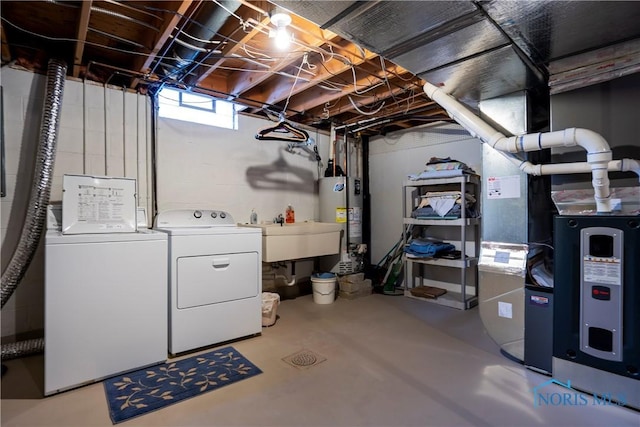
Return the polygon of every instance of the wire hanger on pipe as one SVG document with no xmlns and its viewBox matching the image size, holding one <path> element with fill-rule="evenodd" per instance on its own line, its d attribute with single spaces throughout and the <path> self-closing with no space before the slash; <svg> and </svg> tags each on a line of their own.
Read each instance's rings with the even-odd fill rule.
<svg viewBox="0 0 640 427">
<path fill-rule="evenodd" d="M 281 120 L 274 126 L 267 127 L 260 130 L 256 133 L 255 138 L 259 140 L 267 140 L 282 141 L 298 143 L 310 144 L 310 139 L 309 134 L 305 131 L 296 127 L 284 120 Z"/>
</svg>

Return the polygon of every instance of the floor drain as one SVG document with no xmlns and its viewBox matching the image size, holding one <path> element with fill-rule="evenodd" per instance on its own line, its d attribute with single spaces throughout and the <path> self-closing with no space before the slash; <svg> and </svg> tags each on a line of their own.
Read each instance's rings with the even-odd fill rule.
<svg viewBox="0 0 640 427">
<path fill-rule="evenodd" d="M 282 360 L 291 365 L 297 368 L 304 369 L 314 366 L 326 360 L 327 359 L 308 350 L 302 350 L 295 353 L 282 359 Z"/>
<path fill-rule="evenodd" d="M 308 353 L 300 353 L 295 356 L 291 359 L 291 363 L 297 366 L 309 366 L 314 364 L 317 362 L 317 358 L 315 355 Z"/>
</svg>

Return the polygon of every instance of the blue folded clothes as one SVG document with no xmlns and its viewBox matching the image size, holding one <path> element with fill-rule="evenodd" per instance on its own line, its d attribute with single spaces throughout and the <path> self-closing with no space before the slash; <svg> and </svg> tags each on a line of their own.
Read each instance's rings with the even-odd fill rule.
<svg viewBox="0 0 640 427">
<path fill-rule="evenodd" d="M 404 251 L 409 254 L 419 257 L 433 257 L 437 254 L 443 252 L 447 252 L 455 250 L 455 246 L 449 243 L 428 241 L 418 239 L 414 239 L 409 245 L 405 247 Z"/>
</svg>

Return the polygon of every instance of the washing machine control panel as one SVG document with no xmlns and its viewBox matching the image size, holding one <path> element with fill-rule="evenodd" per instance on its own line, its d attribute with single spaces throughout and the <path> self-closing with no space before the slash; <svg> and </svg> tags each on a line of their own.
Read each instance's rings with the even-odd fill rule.
<svg viewBox="0 0 640 427">
<path fill-rule="evenodd" d="M 200 227 L 236 226 L 232 216 L 228 212 L 217 210 L 198 210 L 178 209 L 176 210 L 170 210 L 159 213 L 156 218 L 155 225 L 156 228 L 177 228 Z"/>
</svg>

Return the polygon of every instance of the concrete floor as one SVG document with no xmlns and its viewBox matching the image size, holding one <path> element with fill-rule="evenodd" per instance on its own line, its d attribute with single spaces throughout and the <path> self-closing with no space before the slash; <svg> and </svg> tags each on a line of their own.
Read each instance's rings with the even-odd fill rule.
<svg viewBox="0 0 640 427">
<path fill-rule="evenodd" d="M 328 305 L 314 304 L 311 294 L 282 302 L 278 310 L 279 319 L 274 326 L 263 329 L 263 335 L 231 343 L 234 347 L 262 370 L 262 374 L 122 423 L 128 426 L 617 426 L 640 426 L 640 412 L 617 406 L 534 406 L 533 389 L 551 378 L 527 369 L 501 355 L 498 348 L 483 331 L 477 309 L 461 311 L 403 297 L 373 295 L 353 300 L 339 299 Z M 96 383 L 46 398 L 42 397 L 43 356 L 39 355 L 6 362 L 10 370 L 2 379 L 1 426 L 111 426 L 103 385 Z M 286 363 L 281 359 L 304 349 L 327 359 L 321 363 L 303 370 Z M 551 384 L 549 391 L 562 393 L 567 390 Z"/>
</svg>

